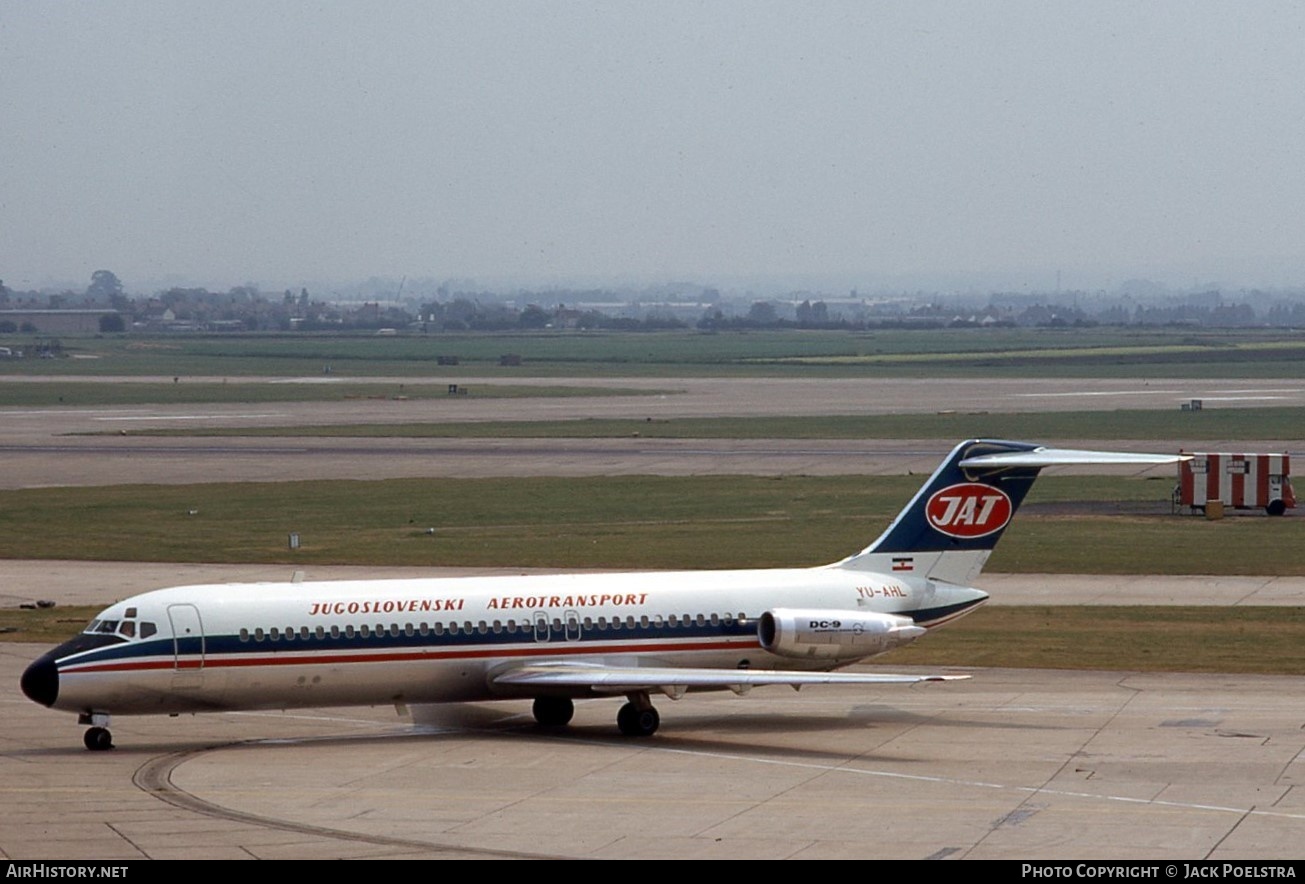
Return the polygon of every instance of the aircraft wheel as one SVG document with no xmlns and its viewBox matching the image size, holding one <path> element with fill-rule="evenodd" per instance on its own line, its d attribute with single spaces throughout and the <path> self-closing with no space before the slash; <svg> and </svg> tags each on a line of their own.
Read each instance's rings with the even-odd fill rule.
<svg viewBox="0 0 1305 884">
<path fill-rule="evenodd" d="M 660 723 L 660 715 L 652 705 L 642 709 L 631 701 L 622 706 L 618 713 L 617 719 L 618 727 L 622 734 L 628 736 L 649 737 L 656 732 Z"/>
<path fill-rule="evenodd" d="M 112 749 L 113 745 L 110 731 L 106 727 L 90 727 L 84 734 L 84 744 L 88 750 L 97 751 Z"/>
<path fill-rule="evenodd" d="M 549 727 L 559 727 L 567 725 L 572 719 L 574 712 L 574 704 L 570 698 L 560 697 L 536 697 L 533 703 L 532 711 L 535 719 L 541 725 Z"/>
</svg>

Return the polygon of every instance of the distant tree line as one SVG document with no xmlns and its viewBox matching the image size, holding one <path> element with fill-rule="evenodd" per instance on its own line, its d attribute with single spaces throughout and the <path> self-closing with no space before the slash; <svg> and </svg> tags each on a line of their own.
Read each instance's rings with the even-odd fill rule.
<svg viewBox="0 0 1305 884">
<path fill-rule="evenodd" d="M 861 329 L 883 327 L 1013 326 L 1062 327 L 1105 325 L 1232 327 L 1305 327 L 1305 292 L 1282 295 L 1255 290 L 1228 297 L 1215 289 L 1170 296 L 1152 294 L 1137 302 L 1127 295 L 1082 292 L 1034 293 L 993 293 L 985 306 L 974 306 L 976 298 L 954 299 L 923 293 L 891 299 L 826 299 L 799 293 L 776 299 L 731 302 L 716 289 L 686 285 L 647 292 L 650 302 L 622 301 L 623 293 L 599 289 L 501 293 L 440 286 L 436 297 L 402 304 L 377 301 L 344 304 L 311 294 L 306 287 L 267 294 L 250 282 L 221 292 L 199 287 L 174 287 L 145 296 L 129 296 L 112 270 L 96 270 L 83 291 L 18 292 L 0 283 L 0 333 L 35 331 L 30 322 L 4 318 L 3 311 L 79 309 L 106 311 L 99 321 L 100 332 L 149 331 L 244 331 L 403 330 L 416 333 L 529 330 L 595 330 L 650 331 L 696 328 L 706 331 L 789 328 L 802 329 Z"/>
</svg>

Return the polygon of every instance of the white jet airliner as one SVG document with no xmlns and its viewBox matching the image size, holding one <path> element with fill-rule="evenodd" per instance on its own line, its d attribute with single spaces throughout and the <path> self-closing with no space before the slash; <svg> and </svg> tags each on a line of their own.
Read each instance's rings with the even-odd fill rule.
<svg viewBox="0 0 1305 884">
<path fill-rule="evenodd" d="M 562 726 L 571 721 L 574 699 L 623 695 L 617 726 L 627 736 L 650 736 L 661 720 L 649 697 L 656 692 L 677 700 L 690 690 L 730 689 L 739 694 L 759 685 L 915 683 L 960 677 L 832 671 L 903 645 L 983 604 L 988 594 L 970 587 L 1042 467 L 1072 464 L 1164 464 L 1181 457 L 1054 449 L 1021 442 L 971 440 L 958 445 L 879 538 L 859 553 L 829 565 L 797 569 L 582 574 L 185 586 L 144 593 L 105 608 L 82 633 L 32 662 L 21 678 L 22 691 L 38 704 L 79 714 L 88 749 L 110 749 L 109 716 L 255 709 L 533 699 L 533 714 L 541 725 Z"/>
</svg>

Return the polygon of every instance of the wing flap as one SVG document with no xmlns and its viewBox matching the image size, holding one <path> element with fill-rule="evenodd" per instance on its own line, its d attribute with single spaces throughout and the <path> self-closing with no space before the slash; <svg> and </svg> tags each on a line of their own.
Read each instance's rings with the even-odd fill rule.
<svg viewBox="0 0 1305 884">
<path fill-rule="evenodd" d="M 494 684 L 518 686 L 588 688 L 599 693 L 624 693 L 635 690 L 657 689 L 670 694 L 678 694 L 689 688 L 726 688 L 734 690 L 767 685 L 788 685 L 796 687 L 815 684 L 912 684 L 922 682 L 969 679 L 967 675 L 909 674 L 846 672 L 818 672 L 624 666 L 559 662 L 527 664 L 510 668 L 491 677 Z"/>
</svg>

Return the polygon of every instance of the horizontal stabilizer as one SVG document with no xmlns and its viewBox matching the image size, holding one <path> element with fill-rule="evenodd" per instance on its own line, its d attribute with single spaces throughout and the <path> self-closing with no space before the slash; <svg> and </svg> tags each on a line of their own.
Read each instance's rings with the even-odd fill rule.
<svg viewBox="0 0 1305 884">
<path fill-rule="evenodd" d="M 1026 451 L 1009 451 L 975 456 L 960 460 L 958 465 L 965 469 L 997 469 L 1011 467 L 1041 467 L 1084 465 L 1132 465 L 1145 466 L 1171 464 L 1190 459 L 1191 455 L 1172 455 L 1050 448 L 1040 447 Z"/>
</svg>

